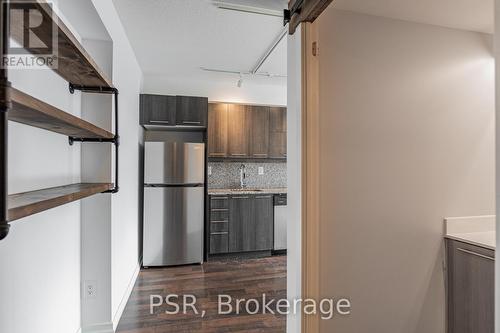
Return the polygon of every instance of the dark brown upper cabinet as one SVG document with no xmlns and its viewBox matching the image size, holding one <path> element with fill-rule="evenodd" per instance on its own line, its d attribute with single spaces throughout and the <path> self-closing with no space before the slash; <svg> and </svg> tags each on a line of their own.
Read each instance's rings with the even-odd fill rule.
<svg viewBox="0 0 500 333">
<path fill-rule="evenodd" d="M 247 111 L 250 116 L 250 158 L 269 158 L 269 140 L 270 134 L 269 130 L 270 120 L 270 111 L 269 107 L 263 106 L 247 106 Z"/>
<path fill-rule="evenodd" d="M 248 109 L 245 105 L 229 104 L 228 109 L 228 157 L 233 158 L 249 158 L 249 137 L 250 133 L 249 129 L 250 119 Z"/>
<path fill-rule="evenodd" d="M 195 126 L 206 127 L 207 125 L 208 102 L 208 98 L 203 97 L 177 96 L 176 124 L 182 126 Z"/>
<path fill-rule="evenodd" d="M 175 125 L 176 119 L 176 111 L 177 101 L 175 96 L 170 96 L 143 94 L 140 97 L 141 124 L 146 125 L 171 126 Z"/>
<path fill-rule="evenodd" d="M 287 109 L 283 107 L 270 107 L 270 127 L 271 131 L 276 132 L 287 132 Z"/>
<path fill-rule="evenodd" d="M 222 158 L 227 157 L 228 151 L 228 104 L 218 103 L 212 103 L 209 105 L 208 118 L 208 156 Z"/>
<path fill-rule="evenodd" d="M 212 103 L 209 107 L 208 134 L 208 156 L 212 158 L 251 159 L 286 159 L 287 147 L 287 137 L 286 108 L 282 107 L 256 106 L 218 103 Z"/>
<path fill-rule="evenodd" d="M 270 158 L 281 159 L 286 159 L 287 155 L 287 109 L 283 107 L 270 107 L 270 133 L 269 156 Z"/>
</svg>

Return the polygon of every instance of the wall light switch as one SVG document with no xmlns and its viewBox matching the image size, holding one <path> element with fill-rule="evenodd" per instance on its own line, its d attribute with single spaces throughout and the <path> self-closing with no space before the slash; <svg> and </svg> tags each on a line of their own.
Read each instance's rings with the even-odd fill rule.
<svg viewBox="0 0 500 333">
<path fill-rule="evenodd" d="M 258 167 L 258 175 L 264 175 L 264 168 L 262 167 Z"/>
<path fill-rule="evenodd" d="M 212 167 L 210 166 L 208 166 L 208 175 L 212 175 Z"/>
</svg>

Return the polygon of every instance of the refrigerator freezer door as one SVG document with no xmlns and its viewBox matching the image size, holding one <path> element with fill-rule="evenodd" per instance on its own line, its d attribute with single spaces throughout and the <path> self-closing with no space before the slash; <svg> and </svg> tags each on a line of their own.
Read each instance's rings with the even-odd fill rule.
<svg viewBox="0 0 500 333">
<path fill-rule="evenodd" d="M 168 141 L 170 142 L 145 142 L 145 175 L 144 184 L 199 184 L 204 183 L 205 167 L 205 145 L 202 143 L 189 143 Z"/>
<path fill-rule="evenodd" d="M 203 253 L 204 187 L 145 187 L 144 192 L 144 203 L 143 266 L 163 266 L 199 263 L 203 262 Z"/>
</svg>

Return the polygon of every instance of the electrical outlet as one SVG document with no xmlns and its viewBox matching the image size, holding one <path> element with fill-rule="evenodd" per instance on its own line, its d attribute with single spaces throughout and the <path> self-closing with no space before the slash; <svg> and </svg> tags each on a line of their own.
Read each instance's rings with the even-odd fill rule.
<svg viewBox="0 0 500 333">
<path fill-rule="evenodd" d="M 264 167 L 258 167 L 258 175 L 264 175 Z"/>
<path fill-rule="evenodd" d="M 210 166 L 208 166 L 208 175 L 212 175 L 212 167 Z"/>
<path fill-rule="evenodd" d="M 83 290 L 84 298 L 89 299 L 96 298 L 97 296 L 97 281 L 89 280 L 84 282 Z"/>
</svg>

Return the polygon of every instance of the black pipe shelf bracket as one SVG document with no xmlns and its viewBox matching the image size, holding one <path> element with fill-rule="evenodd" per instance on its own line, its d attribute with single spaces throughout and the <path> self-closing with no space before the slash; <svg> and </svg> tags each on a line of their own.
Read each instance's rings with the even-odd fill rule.
<svg viewBox="0 0 500 333">
<path fill-rule="evenodd" d="M 113 189 L 102 192 L 103 193 L 117 193 L 119 190 L 119 147 L 120 143 L 119 128 L 118 116 L 119 112 L 118 103 L 118 98 L 119 92 L 117 88 L 111 87 L 88 86 L 78 85 L 73 84 L 69 82 L 69 91 L 72 95 L 77 90 L 86 93 L 109 94 L 113 94 L 115 101 L 115 133 L 114 137 L 110 139 L 100 138 L 94 138 L 68 137 L 69 143 L 72 146 L 75 142 L 88 143 L 110 143 L 114 144 L 115 148 L 115 180 Z"/>
</svg>

